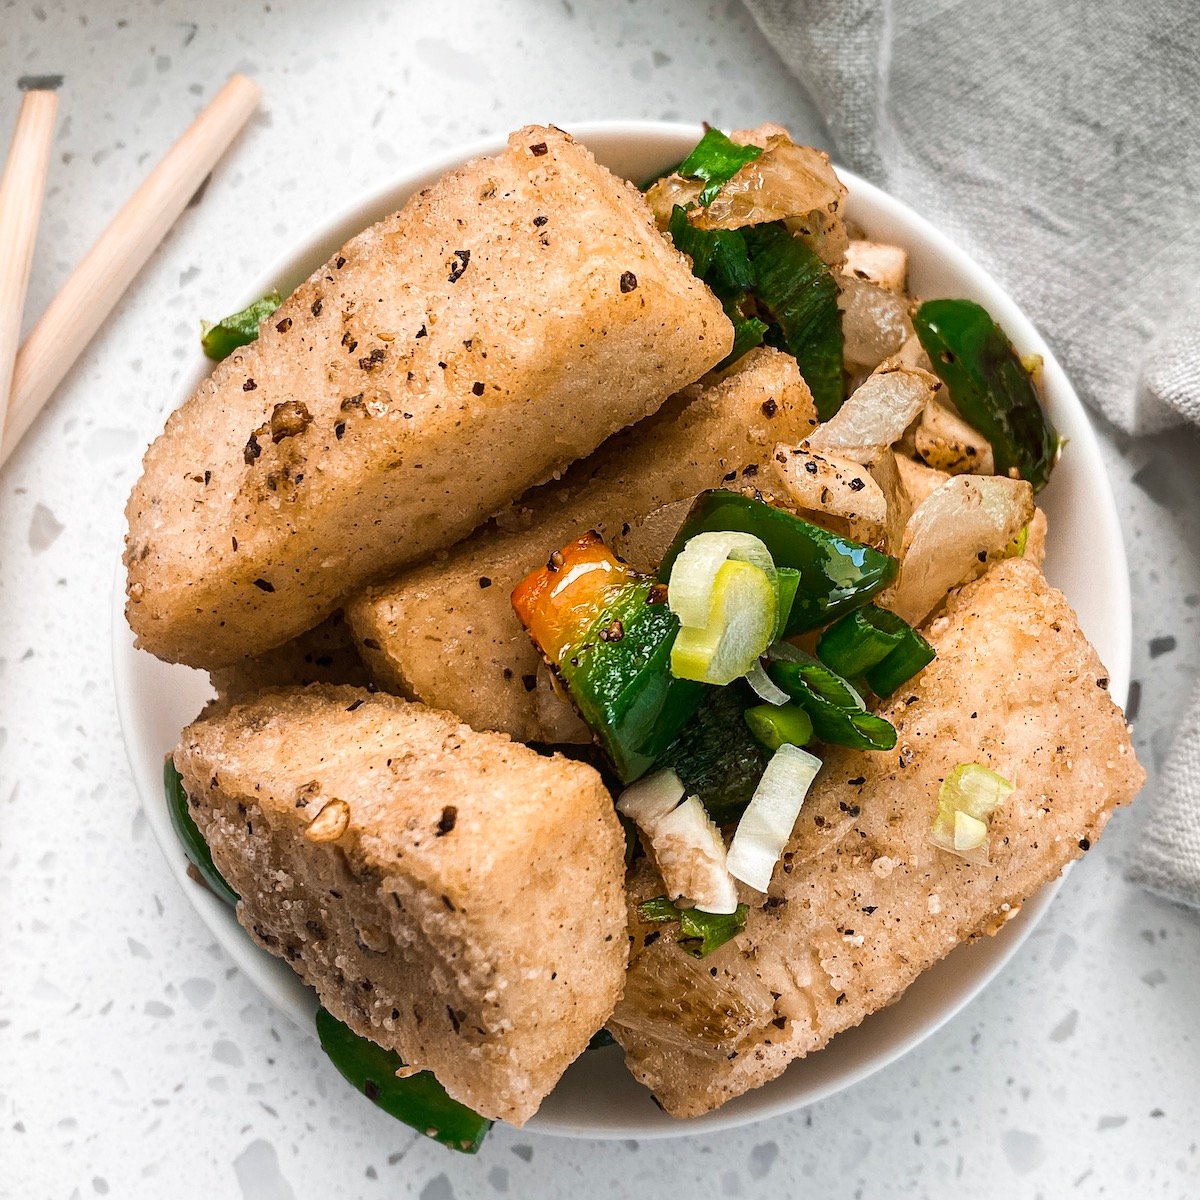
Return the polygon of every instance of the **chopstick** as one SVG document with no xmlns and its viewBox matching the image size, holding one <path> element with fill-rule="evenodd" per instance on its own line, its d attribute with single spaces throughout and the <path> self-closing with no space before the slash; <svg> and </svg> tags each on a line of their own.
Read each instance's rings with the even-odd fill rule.
<svg viewBox="0 0 1200 1200">
<path fill-rule="evenodd" d="M 0 448 L 0 468 L 125 291 L 256 108 L 261 92 L 257 85 L 242 75 L 233 75 L 130 198 L 64 284 L 20 348 L 16 358 L 8 413 Z"/>
<path fill-rule="evenodd" d="M 0 318 L 0 430 L 4 427 L 38 228 L 45 191 L 57 111 L 57 88 L 61 83 L 61 75 L 19 80 L 23 95 L 0 187 Z"/>
</svg>

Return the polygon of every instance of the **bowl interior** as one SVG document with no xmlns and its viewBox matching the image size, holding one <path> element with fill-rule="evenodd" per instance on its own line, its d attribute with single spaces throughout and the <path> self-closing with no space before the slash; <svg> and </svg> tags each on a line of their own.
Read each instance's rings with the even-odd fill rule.
<svg viewBox="0 0 1200 1200">
<path fill-rule="evenodd" d="M 1049 515 L 1047 574 L 1066 594 L 1110 672 L 1112 696 L 1123 704 L 1128 686 L 1131 630 L 1128 574 L 1113 499 L 1090 423 L 1070 384 L 1037 332 L 998 285 L 962 252 L 907 207 L 847 171 L 841 173 L 849 188 L 847 212 L 871 237 L 904 245 L 909 250 L 911 286 L 919 297 L 962 296 L 982 302 L 1002 324 L 1021 353 L 1040 353 L 1045 359 L 1045 391 L 1050 413 L 1069 445 L 1051 483 L 1039 499 Z M 919 979 L 898 1002 L 840 1036 L 821 1053 L 792 1065 L 782 1077 L 706 1116 L 684 1123 L 664 1115 L 625 1071 L 617 1047 L 587 1053 L 575 1063 L 528 1127 L 547 1133 L 598 1138 L 663 1137 L 731 1127 L 798 1108 L 845 1087 L 903 1054 L 955 1014 L 995 975 L 1028 935 L 1060 884 L 1044 888 L 999 935 L 959 949 Z M 311 1037 L 315 1000 L 286 964 L 254 946 L 229 909 L 186 877 L 187 863 L 170 826 L 161 789 L 161 762 L 211 693 L 204 673 L 162 663 L 135 648 L 123 615 L 123 572 L 118 569 L 113 610 L 114 671 L 118 709 L 135 781 L 151 826 L 188 899 L 224 948 L 261 991 Z M 290 291 L 354 233 L 400 206 L 408 196 L 466 158 L 500 149 L 500 140 L 469 146 L 396 177 L 330 220 L 244 294 L 228 298 L 230 311 L 275 287 Z M 608 121 L 571 129 L 616 173 L 638 182 L 677 162 L 701 136 L 699 125 Z M 176 401 L 181 404 L 211 367 L 196 346 L 194 366 Z"/>
</svg>

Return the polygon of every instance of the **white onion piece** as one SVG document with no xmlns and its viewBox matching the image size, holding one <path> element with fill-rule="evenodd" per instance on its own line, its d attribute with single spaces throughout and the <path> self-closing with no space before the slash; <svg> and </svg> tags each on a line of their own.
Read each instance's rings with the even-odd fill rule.
<svg viewBox="0 0 1200 1200">
<path fill-rule="evenodd" d="M 738 826 L 727 855 L 728 872 L 735 878 L 764 893 L 768 890 L 774 869 L 787 844 L 808 791 L 822 764 L 820 759 L 796 746 L 784 744 L 773 755 Z"/>
<path fill-rule="evenodd" d="M 857 278 L 896 293 L 905 293 L 908 263 L 907 251 L 900 246 L 873 242 L 862 239 L 851 239 L 848 244 L 843 271 L 845 275 Z"/>
<path fill-rule="evenodd" d="M 674 770 L 664 769 L 643 777 L 625 788 L 617 802 L 617 810 L 631 820 L 651 838 L 660 821 L 678 805 L 685 795 L 685 788 Z"/>
<path fill-rule="evenodd" d="M 716 531 L 697 534 L 688 541 L 672 566 L 668 584 L 668 604 L 683 626 L 701 629 L 708 625 L 717 575 L 727 561 L 733 560 L 747 563 L 761 570 L 768 578 L 773 589 L 776 585 L 777 573 L 771 554 L 761 539 L 746 533 Z"/>
<path fill-rule="evenodd" d="M 877 369 L 854 392 L 831 419 L 818 427 L 807 439 L 809 448 L 818 452 L 838 454 L 861 461 L 860 455 L 886 449 L 899 440 L 942 386 L 937 377 L 928 372 L 912 368 Z"/>
<path fill-rule="evenodd" d="M 692 796 L 658 821 L 650 841 L 655 861 L 671 899 L 689 898 L 699 910 L 715 914 L 731 914 L 736 911 L 738 901 L 736 887 L 727 868 L 725 844 L 719 830 L 697 797 Z"/>
<path fill-rule="evenodd" d="M 760 660 L 751 669 L 745 676 L 747 683 L 759 698 L 765 702 L 777 706 L 781 706 L 789 702 L 790 698 L 788 694 L 771 680 Z"/>
<path fill-rule="evenodd" d="M 1005 556 L 1007 546 L 1033 518 L 1035 508 L 1030 483 L 1001 476 L 957 475 L 937 489 L 915 510 L 905 529 L 898 581 L 876 601 L 914 626 L 920 624 L 951 590 L 981 574 L 989 562 Z"/>
<path fill-rule="evenodd" d="M 840 289 L 838 304 L 841 314 L 844 362 L 848 370 L 873 369 L 890 356 L 898 353 L 913 331 L 908 312 L 908 302 L 904 296 L 852 275 L 844 275 L 839 279 Z"/>
</svg>

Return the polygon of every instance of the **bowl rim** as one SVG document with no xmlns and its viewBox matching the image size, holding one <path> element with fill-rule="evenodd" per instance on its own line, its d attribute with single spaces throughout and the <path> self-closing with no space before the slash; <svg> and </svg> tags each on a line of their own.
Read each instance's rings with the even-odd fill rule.
<svg viewBox="0 0 1200 1200">
<path fill-rule="evenodd" d="M 837 168 L 853 199 L 898 224 L 912 227 L 931 249 L 972 280 L 974 289 L 988 296 L 987 306 L 1017 345 L 1044 357 L 1046 390 L 1074 412 L 1073 450 L 1100 467 L 1093 503 L 1095 520 L 1105 537 L 1112 577 L 1106 580 L 1108 600 L 1116 619 L 1105 656 L 1113 699 L 1123 705 L 1127 697 L 1132 639 L 1130 585 L 1123 539 L 1114 500 L 1091 419 L 1045 340 L 996 280 L 955 243 L 912 208 L 852 172 Z M 579 1119 L 556 1118 L 544 1108 L 525 1129 L 554 1135 L 604 1140 L 622 1138 L 657 1139 L 730 1129 L 797 1110 L 847 1088 L 902 1057 L 953 1018 L 993 980 L 1024 943 L 1060 888 L 1064 875 L 1039 889 L 1006 931 L 1003 943 L 994 943 L 987 963 L 904 1036 L 896 1037 L 880 1052 L 865 1055 L 821 1085 L 805 1090 L 797 1087 L 796 1062 L 780 1077 L 704 1116 L 680 1122 L 667 1117 L 647 1128 L 644 1113 L 627 1125 L 617 1121 L 595 1126 Z M 309 988 L 284 988 L 270 972 L 283 964 L 254 945 L 225 905 L 189 880 L 186 861 L 178 849 L 157 781 L 148 779 L 144 724 L 135 704 L 146 670 L 155 670 L 162 686 L 189 668 L 161 664 L 133 646 L 133 637 L 124 618 L 124 568 L 118 562 L 114 590 L 112 651 L 117 710 L 132 774 L 151 828 L 174 876 L 210 933 L 268 1001 L 285 1012 L 306 1035 L 316 1037 L 310 1017 L 317 1006 Z M 440 151 L 392 173 L 319 221 L 266 271 L 229 311 L 255 300 L 273 287 L 294 287 L 341 244 L 426 181 L 478 155 L 496 153 L 508 142 L 501 134 Z M 686 151 L 703 130 L 698 123 L 633 120 L 570 122 L 566 129 L 586 145 L 651 141 L 677 143 Z M 191 394 L 198 376 L 212 369 L 197 345 L 193 371 L 185 369 L 176 398 L 176 408 Z"/>
</svg>

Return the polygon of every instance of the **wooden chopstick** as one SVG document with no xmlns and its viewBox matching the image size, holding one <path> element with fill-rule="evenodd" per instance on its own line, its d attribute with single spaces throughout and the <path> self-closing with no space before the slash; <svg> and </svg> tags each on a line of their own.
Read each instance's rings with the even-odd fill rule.
<svg viewBox="0 0 1200 1200">
<path fill-rule="evenodd" d="M 64 284 L 20 348 L 16 358 L 9 409 L 0 447 L 0 468 L 47 401 L 255 109 L 261 94 L 257 85 L 242 75 L 233 75 L 122 208 Z"/>
<path fill-rule="evenodd" d="M 45 191 L 57 111 L 57 86 L 61 78 L 30 81 L 21 103 L 0 187 L 0 366 L 0 429 L 4 428 L 34 250 Z"/>
</svg>

